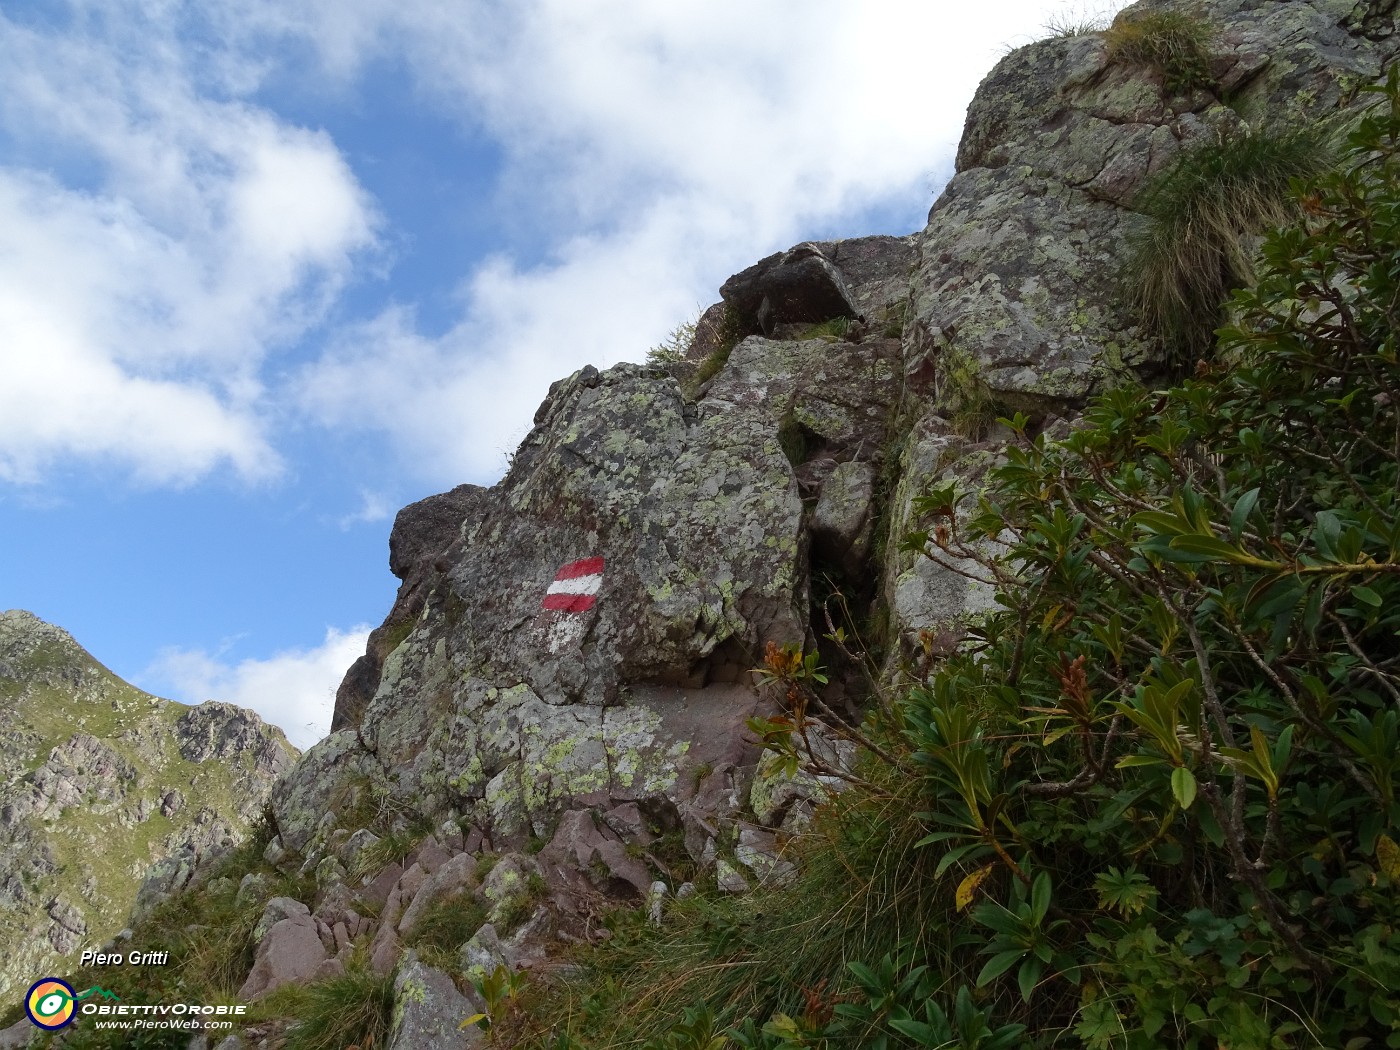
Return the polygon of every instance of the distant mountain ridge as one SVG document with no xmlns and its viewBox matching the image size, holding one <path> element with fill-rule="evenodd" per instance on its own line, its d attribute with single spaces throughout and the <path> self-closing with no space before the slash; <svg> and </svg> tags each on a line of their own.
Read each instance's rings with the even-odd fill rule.
<svg viewBox="0 0 1400 1050">
<path fill-rule="evenodd" d="M 91 656 L 67 632 L 21 609 L 0 613 L 0 701 L 6 716 L 0 724 L 0 967 L 0 996 L 6 996 L 50 971 L 71 969 L 76 951 L 101 944 L 126 926 L 139 887 L 157 861 L 167 861 L 159 881 L 168 886 L 182 865 L 241 838 L 261 813 L 275 778 L 290 767 L 297 754 L 280 730 L 249 711 L 213 700 L 193 708 L 147 694 L 120 679 Z"/>
</svg>

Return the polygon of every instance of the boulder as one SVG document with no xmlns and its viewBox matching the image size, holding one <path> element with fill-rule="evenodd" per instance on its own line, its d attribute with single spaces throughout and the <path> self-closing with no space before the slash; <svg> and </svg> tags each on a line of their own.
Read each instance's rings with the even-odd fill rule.
<svg viewBox="0 0 1400 1050">
<path fill-rule="evenodd" d="M 371 968 L 376 973 L 382 976 L 393 972 L 399 961 L 401 944 L 397 935 L 395 924 L 385 920 L 380 925 L 371 943 L 369 952 Z"/>
<path fill-rule="evenodd" d="M 308 906 L 294 898 L 279 896 L 269 899 L 265 904 L 261 914 L 252 931 L 251 938 L 254 944 L 259 944 L 268 931 L 277 923 L 285 919 L 297 919 L 310 918 L 311 912 Z"/>
<path fill-rule="evenodd" d="M 431 560 L 439 556 L 458 538 L 464 521 L 485 490 L 477 486 L 464 484 L 444 493 L 427 497 L 401 509 L 396 516 L 389 538 L 389 566 L 392 573 L 401 580 L 407 580 L 424 559 Z"/>
<path fill-rule="evenodd" d="M 737 861 L 752 872 L 760 885 L 785 885 L 791 882 L 796 874 L 796 867 L 792 862 L 783 858 L 775 836 L 769 831 L 747 826 L 742 828 L 734 852 Z"/>
<path fill-rule="evenodd" d="M 870 462 L 850 461 L 837 464 L 821 486 L 820 495 L 813 510 L 810 527 L 814 554 L 832 564 L 839 566 L 849 578 L 859 573 L 868 556 L 872 522 L 875 469 Z"/>
<path fill-rule="evenodd" d="M 838 269 L 816 243 L 804 242 L 783 253 L 772 255 L 731 277 L 721 286 L 720 294 L 745 331 L 760 330 L 771 337 L 779 324 L 823 321 L 840 317 L 858 317 L 859 313 Z"/>
<path fill-rule="evenodd" d="M 406 955 L 394 982 L 393 1024 L 388 1046 L 390 1050 L 449 1050 L 477 1045 L 483 1039 L 481 1031 L 473 1026 L 463 1030 L 461 1023 L 480 1010 L 480 1006 L 459 991 L 449 975 L 440 970 L 425 965 L 411 952 Z"/>
<path fill-rule="evenodd" d="M 816 244 L 840 273 L 852 302 L 861 315 L 880 325 L 889 325 L 896 335 L 909 294 L 910 273 L 917 260 L 917 236 L 873 235 Z"/>
<path fill-rule="evenodd" d="M 528 921 L 504 939 L 498 934 L 494 924 L 486 923 L 461 947 L 460 962 L 462 971 L 473 979 L 480 979 L 502 966 L 512 970 L 528 968 L 545 957 L 553 928 L 549 910 L 542 908 Z"/>
<path fill-rule="evenodd" d="M 723 893 L 732 894 L 747 893 L 750 887 L 748 882 L 740 872 L 728 861 L 723 858 L 718 858 L 715 863 L 717 888 Z"/>
<path fill-rule="evenodd" d="M 0 1050 L 19 1050 L 29 1046 L 31 1039 L 39 1034 L 39 1030 L 27 1017 L 23 1017 L 18 1022 L 0 1031 Z"/>
<path fill-rule="evenodd" d="M 315 921 L 308 912 L 277 920 L 267 929 L 258 943 L 253 968 L 237 994 L 242 1001 L 256 999 L 287 983 L 305 982 L 316 978 L 329 957 Z"/>
</svg>

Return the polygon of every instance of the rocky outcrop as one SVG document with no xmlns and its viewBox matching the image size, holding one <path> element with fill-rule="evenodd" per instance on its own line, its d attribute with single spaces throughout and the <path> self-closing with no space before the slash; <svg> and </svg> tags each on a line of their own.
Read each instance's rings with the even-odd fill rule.
<svg viewBox="0 0 1400 1050">
<path fill-rule="evenodd" d="M 505 479 L 491 489 L 463 486 L 404 509 L 391 537 L 391 567 L 403 582 L 393 609 L 341 686 L 333 735 L 310 752 L 277 794 L 278 843 L 310 872 L 361 830 L 367 795 L 392 815 L 373 834 L 395 835 L 415 820 L 439 828 L 437 843 L 460 836 L 462 855 L 536 847 L 556 935 L 577 935 L 571 921 L 595 894 L 664 901 L 653 885 L 679 888 L 651 848 L 669 834 L 702 877 L 733 891 L 788 877 L 782 846 L 840 781 L 824 774 L 787 775 L 760 760 L 743 722 L 779 702 L 753 688 L 767 646 L 818 646 L 830 609 L 812 596 L 842 591 L 847 616 L 883 609 L 888 676 L 938 657 L 994 602 L 993 587 L 967 577 L 971 564 L 938 564 L 899 549 L 899 537 L 917 524 L 915 497 L 940 478 L 977 486 L 1011 437 L 989 418 L 1012 407 L 1029 412 L 1034 431 L 1071 416 L 1094 390 L 1160 375 L 1162 350 L 1136 325 L 1120 285 L 1139 187 L 1193 141 L 1239 123 L 1324 114 L 1346 100 L 1348 79 L 1373 77 L 1391 53 L 1324 2 L 1266 6 L 1221 0 L 1203 10 L 1214 23 L 1213 89 L 1173 98 L 1156 72 L 1114 60 L 1098 34 L 1044 41 L 1007 56 L 984 82 L 970 108 L 956 173 L 918 235 L 797 244 L 733 276 L 700 322 L 686 367 L 705 356 L 714 366 L 699 389 L 683 389 L 664 367 L 586 368 L 554 385 Z M 397 925 L 374 934 L 384 960 L 408 940 L 438 876 L 404 863 L 362 875 L 352 890 L 391 902 Z M 857 711 L 868 686 L 832 652 L 828 708 Z M 462 860 L 442 878 L 494 910 Z M 824 768 L 850 760 L 839 724 L 831 725 Z M 507 940 L 494 923 L 472 951 L 485 959 Z M 989 419 L 958 416 L 975 395 Z"/>
<path fill-rule="evenodd" d="M 0 963 L 0 996 L 32 981 L 34 974 L 64 971 L 75 964 L 73 952 L 102 944 L 126 924 L 135 899 L 138 915 L 187 883 L 200 862 L 237 842 L 259 816 L 274 780 L 290 768 L 296 753 L 279 731 L 240 707 L 212 702 L 192 708 L 150 696 L 121 681 L 87 654 L 67 633 L 21 610 L 0 613 L 0 694 L 8 718 L 0 731 L 0 941 L 9 949 Z"/>
<path fill-rule="evenodd" d="M 389 1045 L 390 1050 L 416 1050 L 429 1047 L 462 1048 L 478 1045 L 482 1039 L 480 1030 L 473 1027 L 461 1029 L 462 1021 L 480 1011 L 478 1007 L 457 989 L 449 975 L 410 957 L 399 970 L 395 982 L 395 1000 L 393 1022 Z"/>
<path fill-rule="evenodd" d="M 1175 97 L 1157 72 L 1112 58 L 1102 33 L 1044 40 L 1008 54 L 982 83 L 970 107 L 953 177 L 935 204 L 918 242 L 919 263 L 911 285 L 911 329 L 907 343 L 909 374 L 919 388 L 951 401 L 967 396 L 970 383 L 1005 408 L 1070 415 L 1093 392 L 1134 377 L 1161 376 L 1163 352 L 1124 303 L 1123 275 L 1131 237 L 1141 226 L 1133 202 L 1145 179 L 1171 162 L 1181 149 L 1245 123 L 1279 128 L 1329 116 L 1351 101 L 1358 86 L 1376 78 L 1397 53 L 1393 35 L 1371 40 L 1359 27 L 1365 6 L 1319 0 L 1284 4 L 1218 0 L 1206 5 L 1162 0 L 1135 9 L 1177 9 L 1211 24 L 1214 87 Z"/>
<path fill-rule="evenodd" d="M 506 477 L 491 489 L 465 485 L 404 508 L 390 538 L 390 567 L 402 582 L 393 606 L 338 691 L 333 732 L 284 776 L 273 799 L 278 834 L 263 856 L 281 875 L 301 879 L 303 898 L 269 911 L 246 994 L 332 972 L 359 951 L 382 976 L 397 972 L 394 1046 L 473 1039 L 448 1023 L 469 1014 L 464 979 L 535 964 L 560 944 L 599 938 L 597 913 L 612 901 L 632 901 L 663 925 L 672 900 L 703 884 L 725 893 L 786 884 L 794 872 L 789 846 L 849 774 L 856 750 L 846 730 L 871 696 L 866 669 L 825 641 L 836 621 L 860 634 L 889 684 L 928 670 L 995 601 L 995 589 L 958 558 L 935 562 L 899 547 L 918 524 L 918 496 L 943 479 L 979 487 L 1013 438 L 995 414 L 1024 410 L 1030 432 L 1063 433 L 1087 396 L 1110 385 L 1160 378 L 1164 354 L 1125 305 L 1120 281 L 1143 181 L 1192 143 L 1238 125 L 1330 114 L 1395 56 L 1384 3 L 1213 1 L 1200 9 L 1215 25 L 1210 88 L 1173 98 L 1158 73 L 1113 59 L 1099 34 L 1043 41 L 1007 56 L 981 86 L 970 109 L 956 173 L 916 235 L 798 244 L 734 275 L 702 317 L 680 372 L 706 362 L 704 383 L 681 385 L 669 367 L 585 368 L 553 385 Z M 804 769 L 760 753 L 745 721 L 782 711 L 784 696 L 760 689 L 751 671 L 788 647 L 820 648 L 826 672 L 821 723 L 804 736 Z M 120 778 L 129 759 L 77 739 L 56 760 L 73 777 Z M 190 754 L 213 758 L 244 730 L 190 716 Z M 67 805 L 58 786 L 36 790 L 45 807 Z M 198 861 L 168 863 L 171 887 Z M 268 884 L 261 874 L 242 889 L 252 901 Z M 1185 8 L 1174 0 L 1145 0 L 1141 8 Z"/>
</svg>

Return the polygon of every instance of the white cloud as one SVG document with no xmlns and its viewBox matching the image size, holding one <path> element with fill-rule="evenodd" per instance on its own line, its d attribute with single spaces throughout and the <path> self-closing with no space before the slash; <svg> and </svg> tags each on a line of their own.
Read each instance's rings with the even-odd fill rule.
<svg viewBox="0 0 1400 1050">
<path fill-rule="evenodd" d="M 167 649 L 140 676 L 145 688 L 167 692 L 174 698 L 193 705 L 214 698 L 254 710 L 266 720 L 282 728 L 294 745 L 305 750 L 329 731 L 336 690 L 348 666 L 364 652 L 370 628 L 362 624 L 344 630 L 328 627 L 322 645 L 310 649 L 286 649 L 266 659 L 247 659 L 232 663 L 224 661 L 219 654 L 197 649 Z"/>
<path fill-rule="evenodd" d="M 913 227 L 948 173 L 973 89 L 1012 36 L 1038 31 L 1053 6 L 1038 0 L 1005 0 L 968 13 L 892 0 L 853 5 L 834 0 L 647 2 L 643 0 L 539 0 L 498 10 L 485 26 L 480 12 L 455 20 L 431 0 L 409 1 L 393 9 L 366 9 L 378 32 L 341 30 L 324 61 L 344 76 L 354 75 L 347 38 L 362 41 L 361 61 L 400 50 L 438 103 L 487 128 L 507 152 L 501 207 L 555 229 L 549 258 L 528 268 L 502 256 L 479 263 L 466 280 L 461 322 L 439 338 L 419 331 L 412 310 L 395 306 L 372 323 L 339 334 L 320 361 L 302 373 L 300 405 L 327 426 L 377 430 L 387 435 L 416 470 L 442 485 L 494 477 L 552 381 L 583 365 L 637 360 L 736 269 L 863 209 L 905 200 Z M 303 5 L 312 25 L 323 8 Z"/>
<path fill-rule="evenodd" d="M 356 525 L 374 523 L 388 519 L 399 508 L 388 496 L 361 487 L 360 492 L 360 504 L 357 509 L 336 519 L 337 525 L 343 532 Z"/>
<path fill-rule="evenodd" d="M 0 366 L 18 369 L 23 382 L 0 392 L 0 480 L 32 481 L 69 458 L 112 461 L 155 483 L 181 483 L 226 468 L 251 481 L 279 473 L 283 430 L 309 418 L 337 431 L 384 434 L 410 471 L 441 485 L 493 477 L 551 381 L 584 364 L 639 358 L 734 269 L 870 209 L 903 208 L 912 228 L 949 170 L 971 92 L 1008 43 L 1025 41 L 1052 15 L 1084 8 L 1055 0 L 992 0 L 974 9 L 904 0 L 529 0 L 508 4 L 438 0 L 215 0 L 200 6 L 71 0 L 77 13 L 65 31 L 27 28 L 0 15 L 0 131 L 22 145 L 30 167 L 0 166 Z M 409 245 L 413 236 L 376 212 L 335 141 L 277 116 L 278 88 L 294 84 L 300 104 L 344 105 L 370 71 L 414 76 L 423 105 L 460 122 L 463 135 L 486 137 L 505 157 L 493 208 L 536 254 L 460 259 L 461 313 L 445 332 L 416 322 L 416 288 L 388 288 L 393 303 L 376 319 L 327 333 L 318 328 L 378 238 Z M 46 157 L 67 181 L 41 173 Z"/>
<path fill-rule="evenodd" d="M 35 30 L 0 17 L 0 128 L 18 147 L 0 170 L 0 369 L 0 481 L 33 482 L 56 462 L 84 459 L 119 465 L 148 483 L 184 483 L 226 465 L 247 481 L 275 476 L 282 466 L 267 423 L 271 411 L 263 371 L 270 354 L 301 336 L 345 285 L 355 253 L 373 244 L 376 215 L 329 136 L 287 124 L 265 110 L 202 94 L 188 67 L 199 63 L 154 16 L 146 20 L 128 8 L 82 22 L 90 35 Z"/>
</svg>

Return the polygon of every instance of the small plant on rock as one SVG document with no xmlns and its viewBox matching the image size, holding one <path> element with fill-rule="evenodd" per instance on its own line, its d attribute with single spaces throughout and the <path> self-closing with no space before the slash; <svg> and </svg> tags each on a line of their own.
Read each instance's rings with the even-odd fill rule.
<svg viewBox="0 0 1400 1050">
<path fill-rule="evenodd" d="M 1185 94 L 1195 89 L 1212 86 L 1209 49 L 1213 36 L 1211 26 L 1199 17 L 1176 11 L 1150 11 L 1143 13 L 1124 13 L 1119 15 L 1104 33 L 1110 59 L 1148 67 L 1161 75 L 1165 89 L 1172 94 Z"/>
<path fill-rule="evenodd" d="M 1136 205 L 1151 221 L 1134 247 L 1129 269 L 1135 298 L 1145 324 L 1165 342 L 1170 364 L 1180 373 L 1213 348 L 1224 302 L 1232 290 L 1250 284 L 1255 273 L 1252 258 L 1256 237 L 1297 217 L 1301 212 L 1291 188 L 1295 180 L 1320 174 L 1329 164 L 1331 153 L 1326 135 L 1318 128 L 1304 128 L 1278 134 L 1258 130 L 1227 136 L 1183 153 L 1176 162 L 1143 188 Z"/>
<path fill-rule="evenodd" d="M 683 361 L 695 338 L 699 317 L 680 323 L 659 343 L 649 348 L 646 354 L 645 363 L 654 366 L 663 366 Z"/>
<path fill-rule="evenodd" d="M 368 1049 L 386 1044 L 394 998 L 394 976 L 374 973 L 361 951 L 352 957 L 351 964 L 343 975 L 295 988 L 283 1007 L 297 1019 L 288 1031 L 283 1050 L 339 1050 L 350 1047 Z"/>
</svg>

